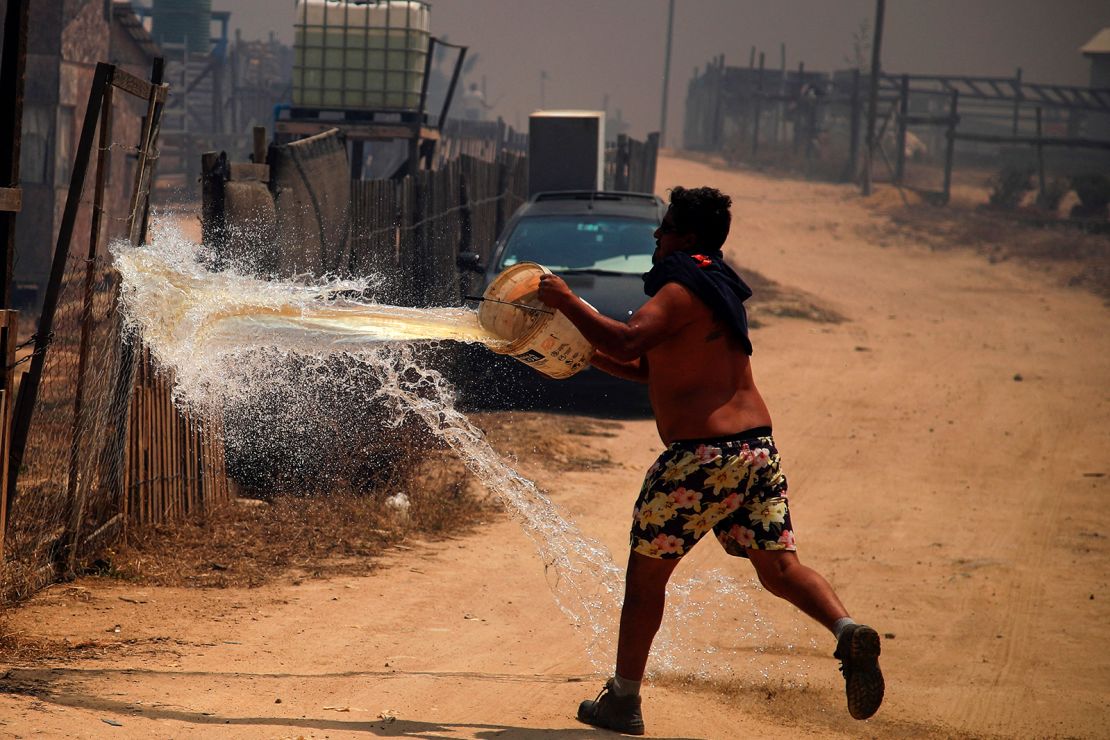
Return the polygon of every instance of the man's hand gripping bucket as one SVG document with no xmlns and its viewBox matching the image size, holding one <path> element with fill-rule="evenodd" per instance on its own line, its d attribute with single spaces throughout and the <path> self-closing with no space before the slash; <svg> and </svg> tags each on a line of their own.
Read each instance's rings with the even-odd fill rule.
<svg viewBox="0 0 1110 740">
<path fill-rule="evenodd" d="M 509 355 L 550 377 L 560 379 L 572 376 L 587 366 L 593 353 L 593 348 L 567 318 L 560 312 L 549 309 L 538 298 L 540 275 L 551 273 L 548 269 L 536 263 L 521 262 L 501 272 L 485 290 L 478 312 L 478 321 L 486 330 L 507 341 L 504 345 L 490 347 L 496 352 Z M 528 306 L 538 310 L 528 310 L 519 306 Z"/>
</svg>

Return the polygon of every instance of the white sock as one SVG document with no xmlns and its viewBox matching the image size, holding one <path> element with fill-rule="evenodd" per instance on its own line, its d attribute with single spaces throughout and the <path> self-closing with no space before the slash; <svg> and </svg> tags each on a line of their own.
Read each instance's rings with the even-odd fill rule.
<svg viewBox="0 0 1110 740">
<path fill-rule="evenodd" d="M 844 617 L 836 621 L 832 628 L 832 632 L 838 642 L 845 628 L 856 623 L 851 617 Z"/>
<path fill-rule="evenodd" d="M 617 697 L 638 696 L 640 692 L 641 681 L 633 681 L 614 674 L 613 688 L 613 692 Z"/>
</svg>

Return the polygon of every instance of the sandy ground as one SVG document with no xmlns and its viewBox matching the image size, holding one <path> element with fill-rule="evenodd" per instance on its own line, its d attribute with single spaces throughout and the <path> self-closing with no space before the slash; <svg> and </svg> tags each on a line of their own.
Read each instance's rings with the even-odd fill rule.
<svg viewBox="0 0 1110 740">
<path fill-rule="evenodd" d="M 1110 544 L 1110 454 L 1110 313 L 1099 299 L 1012 262 L 993 264 L 968 250 L 935 251 L 875 227 L 887 218 L 848 187 L 775 180 L 666 157 L 660 163 L 659 184 L 715 184 L 735 197 L 736 223 L 727 250 L 737 263 L 811 296 L 848 319 L 839 325 L 776 318 L 754 332 L 756 376 L 772 410 L 788 473 L 801 558 L 826 574 L 856 617 L 887 633 L 882 659 L 889 692 L 879 715 L 864 724 L 847 718 L 830 637 L 754 586 L 751 599 L 782 636 L 768 639 L 767 654 L 787 653 L 795 678 L 747 676 L 752 656 L 721 648 L 714 659 L 744 679 L 730 685 L 684 685 L 682 676 L 665 675 L 644 688 L 648 734 L 673 738 L 788 737 L 1110 736 Z M 471 536 L 393 551 L 374 576 L 281 582 L 255 590 L 175 590 L 90 579 L 44 591 L 14 617 L 17 628 L 45 637 L 124 642 L 91 658 L 7 668 L 0 695 L 0 733 L 11 736 L 569 738 L 602 735 L 574 721 L 577 702 L 595 694 L 599 681 L 580 637 L 552 601 L 541 563 L 514 520 L 500 516 Z M 650 420 L 624 421 L 588 444 L 619 463 L 566 471 L 524 466 L 580 526 L 623 560 L 629 511 L 642 473 L 661 448 Z M 723 565 L 745 582 L 750 573 L 707 541 L 683 562 L 678 576 Z"/>
</svg>

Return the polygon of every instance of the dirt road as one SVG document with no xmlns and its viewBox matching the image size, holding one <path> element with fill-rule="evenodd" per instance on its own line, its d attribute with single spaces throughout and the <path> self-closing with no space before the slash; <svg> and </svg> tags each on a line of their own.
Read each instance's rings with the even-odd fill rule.
<svg viewBox="0 0 1110 740">
<path fill-rule="evenodd" d="M 720 648 L 715 657 L 744 678 L 727 685 L 666 674 L 644 688 L 649 735 L 674 738 L 799 737 L 1106 736 L 1110 731 L 1110 588 L 1110 485 L 1110 313 L 1099 299 L 1010 262 L 995 264 L 965 250 L 937 252 L 878 228 L 887 218 L 848 187 L 783 181 L 665 157 L 659 167 L 661 186 L 713 184 L 734 195 L 736 219 L 726 251 L 736 262 L 800 292 L 848 319 L 838 325 L 776 317 L 754 332 L 756 376 L 773 413 L 789 479 L 801 558 L 826 574 L 856 617 L 887 633 L 882 660 L 888 683 L 887 701 L 875 719 L 860 724 L 848 718 L 829 637 L 753 586 L 752 598 L 779 636 L 767 640 L 766 655 L 784 654 L 796 675 L 743 676 L 752 656 Z M 553 602 L 534 549 L 512 520 L 500 516 L 472 536 L 394 551 L 383 569 L 369 577 L 283 582 L 253 590 L 175 590 L 90 579 L 44 592 L 14 618 L 27 633 L 73 640 L 132 640 L 124 649 L 70 662 L 8 669 L 0 699 L 0 733 L 18 736 L 556 738 L 602 736 L 573 720 L 578 701 L 593 696 L 600 682 L 579 638 Z M 587 442 L 620 464 L 568 472 L 525 466 L 580 526 L 623 560 L 628 513 L 643 471 L 660 449 L 651 421 L 631 421 Z M 717 566 L 751 575 L 708 541 L 684 560 L 678 576 Z"/>
</svg>

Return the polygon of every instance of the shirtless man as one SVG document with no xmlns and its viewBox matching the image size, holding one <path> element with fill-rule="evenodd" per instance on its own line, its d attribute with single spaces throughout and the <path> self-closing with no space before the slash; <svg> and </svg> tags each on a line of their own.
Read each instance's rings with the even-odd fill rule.
<svg viewBox="0 0 1110 740">
<path fill-rule="evenodd" d="M 577 297 L 557 275 L 542 276 L 538 298 L 567 316 L 596 349 L 593 366 L 618 377 L 647 383 L 660 437 L 668 447 L 649 470 L 634 510 L 615 673 L 596 699 L 581 702 L 578 720 L 628 734 L 644 734 L 639 691 L 650 647 L 662 618 L 667 581 L 681 558 L 711 529 L 728 554 L 748 558 L 766 590 L 790 602 L 834 633 L 851 716 L 862 720 L 875 714 L 883 698 L 884 684 L 878 663 L 880 643 L 876 630 L 853 621 L 825 578 L 798 560 L 787 500 L 787 483 L 771 433 L 771 416 L 753 380 L 744 301 L 752 292 L 722 260 L 721 249 L 729 230 L 731 199 L 713 188 L 674 188 L 670 205 L 657 231 L 652 271 L 645 275 L 645 290 L 652 298 L 624 324 L 600 315 Z"/>
</svg>

